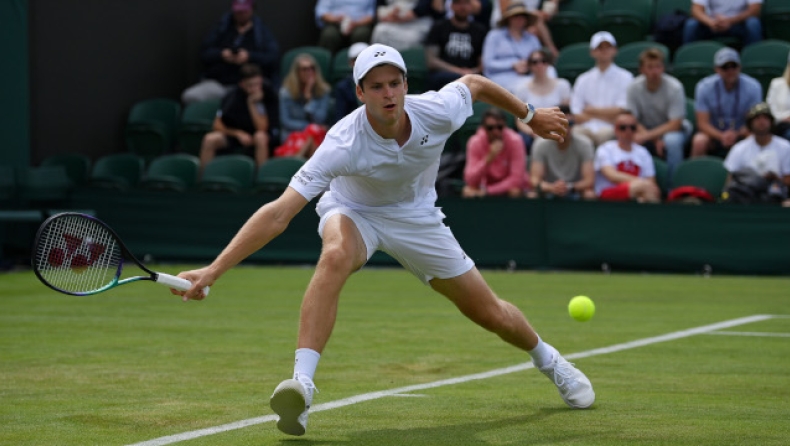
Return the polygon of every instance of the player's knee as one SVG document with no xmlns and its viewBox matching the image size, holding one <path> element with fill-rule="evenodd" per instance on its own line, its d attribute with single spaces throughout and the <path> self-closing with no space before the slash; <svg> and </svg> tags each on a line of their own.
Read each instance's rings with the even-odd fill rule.
<svg viewBox="0 0 790 446">
<path fill-rule="evenodd" d="M 349 274 L 358 268 L 355 261 L 354 250 L 347 246 L 338 243 L 338 244 L 325 245 L 320 257 L 319 262 L 322 268 L 328 269 L 340 274 Z"/>
</svg>

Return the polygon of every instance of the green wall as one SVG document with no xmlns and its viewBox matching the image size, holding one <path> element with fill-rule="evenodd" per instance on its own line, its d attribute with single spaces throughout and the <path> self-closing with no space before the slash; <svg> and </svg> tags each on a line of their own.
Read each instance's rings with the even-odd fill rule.
<svg viewBox="0 0 790 446">
<path fill-rule="evenodd" d="M 3 146 L 0 150 L 0 165 L 7 165 L 17 167 L 27 167 L 30 162 L 30 132 L 28 40 L 28 0 L 0 0 L 0 52 L 2 59 L 0 66 L 0 134 L 3 140 Z"/>
</svg>

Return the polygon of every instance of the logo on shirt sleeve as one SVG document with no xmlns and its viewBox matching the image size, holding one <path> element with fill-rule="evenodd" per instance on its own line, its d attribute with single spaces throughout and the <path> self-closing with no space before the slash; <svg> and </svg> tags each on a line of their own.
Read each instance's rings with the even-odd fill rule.
<svg viewBox="0 0 790 446">
<path fill-rule="evenodd" d="M 467 95 L 465 89 L 460 85 L 456 84 L 454 86 L 459 93 L 463 100 L 464 104 L 468 103 L 467 102 Z"/>
</svg>

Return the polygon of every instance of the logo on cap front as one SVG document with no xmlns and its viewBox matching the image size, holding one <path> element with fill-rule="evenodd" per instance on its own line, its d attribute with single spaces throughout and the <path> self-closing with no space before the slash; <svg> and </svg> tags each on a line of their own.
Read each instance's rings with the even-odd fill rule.
<svg viewBox="0 0 790 446">
<path fill-rule="evenodd" d="M 374 57 L 380 57 L 385 55 L 386 53 L 386 51 L 379 51 L 374 53 Z"/>
</svg>

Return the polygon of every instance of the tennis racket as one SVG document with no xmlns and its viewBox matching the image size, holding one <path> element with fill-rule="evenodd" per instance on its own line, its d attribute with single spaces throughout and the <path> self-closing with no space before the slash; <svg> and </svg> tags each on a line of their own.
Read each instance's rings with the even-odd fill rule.
<svg viewBox="0 0 790 446">
<path fill-rule="evenodd" d="M 124 284 L 144 280 L 149 280 L 180 290 L 188 290 L 192 285 L 191 281 L 171 275 L 152 271 L 142 264 L 127 248 L 116 233 L 107 225 L 95 217 L 79 213 L 67 212 L 54 215 L 43 222 L 36 235 L 33 246 L 32 265 L 36 276 L 47 286 L 61 293 L 78 296 L 93 295 Z M 149 275 L 121 278 L 125 258 L 132 261 Z M 204 287 L 203 294 L 208 295 L 210 287 Z"/>
</svg>

